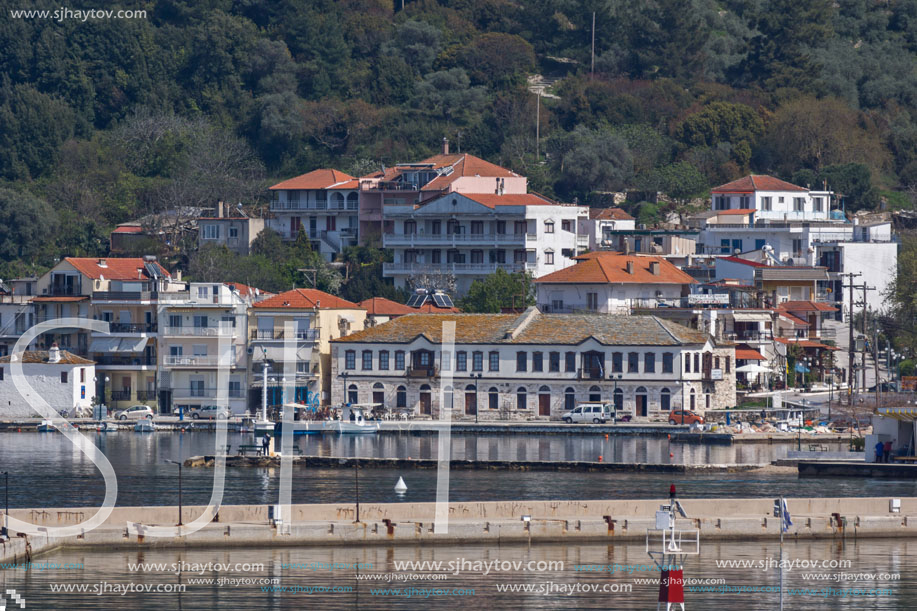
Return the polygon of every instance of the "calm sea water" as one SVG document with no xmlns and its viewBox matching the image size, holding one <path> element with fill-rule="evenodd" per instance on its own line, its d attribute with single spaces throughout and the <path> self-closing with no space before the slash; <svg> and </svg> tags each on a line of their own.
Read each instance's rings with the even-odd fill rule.
<svg viewBox="0 0 917 611">
<path fill-rule="evenodd" d="M 38 570 L 0 570 L 0 588 L 16 590 L 26 601 L 28 609 L 118 609 L 124 611 L 176 609 L 190 610 L 381 609 L 655 609 L 658 585 L 634 581 L 658 578 L 642 545 L 537 545 L 529 546 L 398 547 L 177 550 L 90 552 L 65 550 L 40 557 L 40 562 L 77 564 L 83 568 Z M 688 557 L 684 572 L 687 579 L 717 579 L 730 586 L 784 588 L 783 608 L 797 610 L 834 609 L 917 609 L 917 581 L 909 559 L 917 552 L 917 541 L 895 540 L 788 542 L 784 547 L 784 561 L 850 562 L 845 568 L 792 569 L 781 572 L 774 568 L 717 568 L 717 561 L 735 560 L 759 563 L 782 558 L 777 542 L 721 542 L 701 545 L 701 555 Z M 688 610 L 780 610 L 781 596 L 776 592 L 732 593 L 687 591 L 685 597 Z M 549 571 L 484 571 L 468 565 L 456 575 L 448 563 L 459 569 L 463 562 L 511 561 L 556 563 Z M 636 572 L 576 572 L 574 565 L 624 565 Z M 397 569 L 396 562 L 444 562 L 442 571 Z M 185 588 L 185 592 L 120 593 L 125 587 Z M 405 580 L 420 574 L 420 579 L 405 581 L 367 581 L 366 577 L 395 573 Z M 609 593 L 569 593 L 570 587 L 593 587 L 619 589 Z M 881 593 L 855 597 L 850 588 L 882 589 Z M 426 598 L 419 592 L 408 598 L 404 590 L 410 587 L 420 590 L 440 590 Z M 500 592 L 504 586 L 531 586 L 533 592 Z M 61 587 L 85 587 L 87 592 L 52 592 Z M 131 570 L 128 564 L 147 563 L 146 571 Z M 810 588 L 811 594 L 790 593 L 790 588 Z M 444 580 L 430 578 L 430 573 L 445 574 Z M 826 597 L 822 594 L 826 586 L 835 590 Z M 300 589 L 296 591 L 276 592 L 281 587 Z M 829 576 L 831 581 L 818 580 L 814 575 Z M 885 575 L 899 575 L 900 579 L 881 579 Z M 321 592 L 321 588 L 338 588 L 337 592 Z M 209 584 L 195 583 L 199 579 L 214 580 Z M 395 588 L 401 588 L 401 595 L 391 595 Z M 848 576 L 832 581 L 839 572 Z M 210 562 L 209 570 L 198 570 Z M 855 582 L 850 574 L 861 575 Z"/>
<path fill-rule="evenodd" d="M 705 474 L 509 472 L 455 470 L 451 474 L 450 500 L 659 498 L 667 495 L 669 483 L 676 482 L 683 497 L 834 496 L 917 496 L 917 482 L 844 478 L 798 480 L 795 475 L 764 473 L 709 473 Z M 10 471 L 10 504 L 14 507 L 59 507 L 99 505 L 104 495 L 103 482 L 94 465 L 62 436 L 55 433 L 0 433 L 0 470 Z M 671 451 L 673 463 L 697 463 L 703 456 L 712 462 L 729 463 L 745 457 L 749 462 L 764 462 L 786 450 L 788 446 L 709 446 L 683 445 L 652 438 L 605 440 L 603 436 L 551 437 L 513 436 L 479 439 L 456 436 L 454 455 L 523 455 L 529 459 L 602 453 L 621 462 L 663 462 Z M 165 462 L 213 452 L 214 433 L 167 433 L 141 434 L 121 432 L 108 434 L 88 433 L 110 460 L 119 478 L 118 506 L 176 505 L 178 488 L 177 466 Z M 408 434 L 371 437 L 341 436 L 307 436 L 296 439 L 306 453 L 333 456 L 407 456 L 435 459 L 436 436 L 416 437 Z M 435 500 L 436 470 L 360 469 L 360 499 L 367 502 L 419 502 Z M 299 503 L 352 502 L 355 498 L 354 472 L 349 468 L 316 469 L 295 467 L 293 501 Z M 277 502 L 280 470 L 268 468 L 228 468 L 224 504 L 267 504 Z M 184 501 L 189 504 L 207 504 L 214 471 L 204 468 L 183 469 Z M 402 475 L 409 487 L 406 496 L 397 496 L 392 488 Z M 231 435 L 232 446 L 253 441 L 250 435 Z"/>
</svg>

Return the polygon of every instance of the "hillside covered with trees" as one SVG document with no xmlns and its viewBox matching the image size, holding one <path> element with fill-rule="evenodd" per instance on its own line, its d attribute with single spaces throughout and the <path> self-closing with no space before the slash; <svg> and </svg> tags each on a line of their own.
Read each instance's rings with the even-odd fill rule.
<svg viewBox="0 0 917 611">
<path fill-rule="evenodd" d="M 0 31 L 0 272 L 6 276 L 46 268 L 56 256 L 105 254 L 113 225 L 180 205 L 212 205 L 218 199 L 252 205 L 264 200 L 270 181 L 329 165 L 357 175 L 434 153 L 445 136 L 457 147 L 529 176 L 531 188 L 564 201 L 595 201 L 597 192 L 625 189 L 658 190 L 684 200 L 750 171 L 769 173 L 803 184 L 823 183 L 845 195 L 847 211 L 880 206 L 909 207 L 917 185 L 917 0 L 643 0 L 404 0 L 163 0 L 149 0 L 122 7 L 148 10 L 146 19 L 71 21 L 1 18 Z M 529 81 L 536 74 L 549 85 L 539 103 Z M 592 68 L 592 14 L 595 18 L 595 54 Z M 541 138 L 536 144 L 536 104 Z"/>
</svg>

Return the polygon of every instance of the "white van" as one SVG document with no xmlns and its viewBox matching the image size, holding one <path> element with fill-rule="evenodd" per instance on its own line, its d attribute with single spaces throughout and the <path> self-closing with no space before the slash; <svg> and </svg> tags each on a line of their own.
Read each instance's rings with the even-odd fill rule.
<svg viewBox="0 0 917 611">
<path fill-rule="evenodd" d="M 584 403 L 579 405 L 572 410 L 565 412 L 562 417 L 563 421 L 567 423 L 579 422 L 602 423 L 613 419 L 612 405 L 609 403 Z"/>
</svg>

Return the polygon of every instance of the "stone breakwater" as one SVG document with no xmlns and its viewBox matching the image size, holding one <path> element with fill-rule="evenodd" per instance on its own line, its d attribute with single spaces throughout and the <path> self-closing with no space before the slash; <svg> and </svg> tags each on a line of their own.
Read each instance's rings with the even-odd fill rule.
<svg viewBox="0 0 917 611">
<path fill-rule="evenodd" d="M 434 525 L 435 503 L 361 503 L 358 523 L 354 504 L 325 504 L 293 505 L 279 509 L 282 521 L 271 520 L 274 508 L 267 505 L 224 506 L 204 529 L 190 534 L 176 526 L 177 507 L 116 507 L 101 527 L 71 538 L 55 538 L 49 531 L 27 537 L 13 531 L 11 540 L 0 543 L 0 562 L 17 562 L 59 547 L 93 547 L 141 549 L 151 547 L 267 547 L 273 546 L 390 545 L 546 542 L 623 542 L 644 541 L 647 530 L 655 527 L 654 513 L 665 500 L 523 501 L 450 503 L 448 529 L 439 533 Z M 917 537 L 917 498 L 800 498 L 787 500 L 793 523 L 786 537 L 852 540 L 861 537 Z M 689 518 L 677 521 L 679 530 L 697 530 L 702 546 L 705 541 L 725 539 L 743 540 L 779 538 L 781 519 L 773 517 L 773 498 L 719 499 L 686 499 L 681 502 Z M 95 508 L 69 508 L 65 509 L 12 509 L 11 516 L 43 528 L 78 524 L 94 514 Z M 144 533 L 148 526 L 165 526 L 175 530 L 172 536 L 152 538 Z M 203 507 L 191 506 L 183 508 L 182 518 L 186 524 L 203 513 Z"/>
</svg>

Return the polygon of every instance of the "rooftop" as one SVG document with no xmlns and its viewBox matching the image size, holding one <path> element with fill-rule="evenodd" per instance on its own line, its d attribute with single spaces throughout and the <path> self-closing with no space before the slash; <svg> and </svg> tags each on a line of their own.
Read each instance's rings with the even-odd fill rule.
<svg viewBox="0 0 917 611">
<path fill-rule="evenodd" d="M 795 301 L 787 301 L 782 303 L 777 306 L 777 310 L 784 310 L 790 312 L 807 312 L 811 311 L 830 312 L 838 311 L 837 308 L 825 303 L 806 300 L 799 300 Z"/>
<path fill-rule="evenodd" d="M 442 313 L 459 312 L 458 308 L 445 308 L 439 307 L 431 302 L 425 303 L 418 308 L 399 303 L 382 297 L 375 297 L 364 300 L 357 305 L 361 308 L 366 309 L 369 315 L 396 316 L 419 313 Z"/>
<path fill-rule="evenodd" d="M 633 217 L 620 208 L 589 208 L 589 218 L 593 220 L 635 220 Z"/>
<path fill-rule="evenodd" d="M 693 278 L 662 257 L 649 256 L 627 255 L 609 251 L 599 251 L 574 257 L 580 262 L 572 266 L 540 277 L 535 282 L 554 283 L 633 283 L 658 284 L 692 284 L 696 282 Z M 659 274 L 652 274 L 651 263 L 658 263 Z M 633 265 L 633 273 L 629 273 L 627 269 L 629 263 Z"/>
<path fill-rule="evenodd" d="M 40 350 L 36 351 L 25 351 L 18 355 L 8 355 L 0 358 L 0 364 L 7 364 L 11 362 L 11 356 L 22 357 L 16 359 L 25 364 L 48 364 L 59 365 L 63 364 L 82 365 L 93 365 L 95 362 L 76 355 L 66 350 L 60 350 L 60 361 L 53 363 L 49 362 L 48 357 L 49 351 L 45 350 Z"/>
<path fill-rule="evenodd" d="M 92 279 L 121 280 L 147 280 L 151 279 L 148 265 L 158 270 L 161 275 L 168 276 L 169 272 L 156 261 L 147 261 L 142 258 L 86 258 L 68 257 L 64 259 L 83 275 Z"/>
<path fill-rule="evenodd" d="M 578 345 L 591 338 L 604 345 L 629 345 L 677 346 L 687 344 L 703 344 L 708 340 L 705 334 L 653 316 L 620 316 L 600 314 L 544 314 L 533 308 L 520 315 L 514 314 L 413 314 L 400 317 L 386 323 L 333 341 L 344 343 L 409 343 L 421 336 L 433 343 L 441 343 L 443 322 L 455 321 L 455 344 L 523 344 Z"/>
<path fill-rule="evenodd" d="M 749 175 L 739 179 L 714 188 L 711 193 L 749 193 L 759 191 L 785 191 L 808 192 L 806 189 L 768 175 Z M 720 213 L 724 211 L 716 211 Z"/>
<path fill-rule="evenodd" d="M 278 183 L 270 187 L 270 190 L 307 190 L 341 188 L 343 184 L 353 182 L 350 188 L 357 189 L 358 185 L 356 178 L 338 170 L 334 169 L 318 169 L 307 173 Z"/>
<path fill-rule="evenodd" d="M 549 199 L 545 197 L 534 193 L 518 194 L 505 194 L 499 195 L 491 193 L 485 194 L 462 193 L 461 195 L 492 209 L 500 205 L 513 206 L 546 205 L 561 205 L 557 202 Z"/>
<path fill-rule="evenodd" d="M 314 289 L 295 289 L 278 294 L 254 304 L 253 308 L 270 309 L 294 308 L 319 309 L 363 309 L 356 304 L 325 292 Z"/>
</svg>

